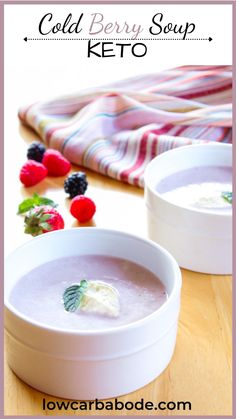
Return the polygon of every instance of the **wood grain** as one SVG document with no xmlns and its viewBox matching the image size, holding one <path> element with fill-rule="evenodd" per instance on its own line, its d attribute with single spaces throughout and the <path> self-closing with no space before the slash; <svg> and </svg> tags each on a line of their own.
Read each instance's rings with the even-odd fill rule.
<svg viewBox="0 0 236 419">
<path fill-rule="evenodd" d="M 5 363 L 5 415 L 92 415 L 158 415 L 162 416 L 205 415 L 232 415 L 232 409 L 231 392 L 232 388 L 231 377 L 231 359 L 232 311 L 231 290 L 232 282 L 230 276 L 214 276 L 195 273 L 182 269 L 183 279 L 182 300 L 176 348 L 172 361 L 165 371 L 153 382 L 141 389 L 131 394 L 118 398 L 122 401 L 136 401 L 143 398 L 147 401 L 190 401 L 192 406 L 191 411 L 140 411 L 136 410 L 119 412 L 103 411 L 78 412 L 54 410 L 42 411 L 42 400 L 55 401 L 61 400 L 51 396 L 43 394 L 31 388 L 16 377 Z M 25 160 L 25 156 L 28 143 L 36 138 L 35 134 L 21 125 L 18 131 L 12 130 L 13 136 L 11 144 L 7 143 L 5 150 L 6 173 L 5 204 L 5 250 L 6 254 L 22 243 L 32 239 L 23 233 L 23 217 L 16 215 L 18 203 L 25 197 L 30 195 L 34 192 L 48 196 L 56 201 L 68 227 L 80 227 L 78 223 L 74 221 L 68 210 L 69 202 L 62 189 L 64 178 L 49 178 L 36 187 L 24 189 L 17 180 L 20 167 Z M 147 236 L 145 207 L 142 190 L 113 180 L 87 170 L 89 185 L 87 194 L 96 202 L 97 210 L 94 220 L 90 225 L 117 229 L 137 234 L 143 237 Z M 11 152 L 14 144 L 14 153 Z"/>
</svg>

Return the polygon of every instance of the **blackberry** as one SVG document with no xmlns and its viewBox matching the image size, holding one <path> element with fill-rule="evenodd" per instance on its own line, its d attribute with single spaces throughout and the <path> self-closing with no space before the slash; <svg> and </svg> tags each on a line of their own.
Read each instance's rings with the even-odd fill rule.
<svg viewBox="0 0 236 419">
<path fill-rule="evenodd" d="M 70 198 L 73 198 L 78 195 L 83 195 L 87 189 L 88 183 L 86 178 L 86 174 L 83 172 L 73 172 L 64 182 L 64 189 L 66 193 L 69 193 Z"/>
<path fill-rule="evenodd" d="M 34 160 L 38 162 L 42 162 L 43 156 L 46 150 L 45 146 L 42 143 L 38 142 L 33 142 L 29 147 L 27 151 L 27 158 L 31 160 Z"/>
</svg>

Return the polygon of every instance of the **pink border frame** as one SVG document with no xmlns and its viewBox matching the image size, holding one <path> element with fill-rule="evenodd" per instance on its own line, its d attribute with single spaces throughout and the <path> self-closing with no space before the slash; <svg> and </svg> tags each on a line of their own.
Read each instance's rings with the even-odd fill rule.
<svg viewBox="0 0 236 419">
<path fill-rule="evenodd" d="M 143 0 L 90 0 L 86 1 L 66 0 L 7 0 L 0 0 L 0 87 L 0 92 L 4 92 L 4 4 L 11 4 L 92 4 L 176 4 L 230 4 L 233 6 L 233 62 L 233 70 L 235 67 L 235 56 L 236 42 L 234 42 L 236 38 L 236 0 L 229 1 L 211 0 L 164 0 L 160 1 L 150 0 L 147 1 Z M 2 94 L 0 100 L 0 119 L 1 141 L 0 166 L 0 172 L 1 180 L 0 185 L 2 199 L 4 194 L 3 179 L 4 157 L 4 147 L 3 143 L 4 135 L 4 94 Z M 0 334 L 1 342 L 0 352 L 1 356 L 1 371 L 3 371 L 3 279 L 0 284 L 0 288 L 2 299 L 0 314 L 1 336 Z M 235 272 L 236 262 L 235 241 L 236 233 L 235 210 L 235 204 L 233 207 L 233 257 L 233 273 Z M 4 378 L 3 373 L 0 376 L 1 393 L 0 391 L 0 417 L 4 417 Z M 3 205 L 0 206 L 0 224 L 3 239 L 4 233 L 4 214 Z M 4 243 L 2 238 L 1 245 L 1 277 L 4 277 L 3 269 L 4 263 Z M 116 416 L 94 416 L 78 416 L 85 419 L 89 417 L 96 418 L 113 418 L 124 417 L 124 415 Z M 236 180 L 236 165 L 235 167 L 236 151 L 233 146 L 233 172 Z M 233 373 L 235 370 L 235 358 L 236 336 L 234 333 L 233 338 L 234 357 L 233 358 Z M 233 88 L 233 104 L 235 104 L 236 98 L 236 88 Z M 235 387 L 233 384 L 233 403 L 236 399 L 236 394 Z M 180 417 L 203 418 L 206 416 L 193 416 L 189 415 Z M 236 121 L 236 110 L 233 105 L 233 120 Z M 236 79 L 236 75 L 233 71 L 233 86 L 235 87 Z M 236 308 L 233 304 L 233 319 L 236 317 Z M 234 196 L 236 196 L 236 182 L 234 182 L 233 189 Z M 30 416 L 22 416 L 5 416 L 9 418 L 14 417 L 28 418 Z M 235 299 L 236 288 L 233 284 L 233 298 Z M 138 416 L 127 416 L 130 418 L 136 418 L 145 417 L 144 415 Z M 66 418 L 70 417 L 74 419 L 75 415 L 69 416 L 60 416 Z M 207 416 L 208 417 L 221 418 L 225 416 Z M 167 416 L 151 416 L 154 418 L 165 417 Z M 232 417 L 234 417 L 234 402 L 233 405 L 233 413 Z M 32 417 L 41 418 L 45 415 Z M 233 331 L 236 322 L 233 321 Z M 50 416 L 53 417 L 59 417 L 57 416 Z"/>
</svg>

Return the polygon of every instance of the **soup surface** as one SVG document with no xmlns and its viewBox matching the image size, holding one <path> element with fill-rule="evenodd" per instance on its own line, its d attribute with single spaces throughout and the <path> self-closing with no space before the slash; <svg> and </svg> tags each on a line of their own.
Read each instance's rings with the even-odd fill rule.
<svg viewBox="0 0 236 419">
<path fill-rule="evenodd" d="M 45 325 L 68 330 L 91 330 L 112 328 L 136 321 L 150 314 L 159 308 L 167 300 L 167 294 L 164 285 L 153 273 L 139 265 L 124 259 L 114 257 L 98 255 L 87 255 L 83 256 L 75 256 L 63 258 L 49 262 L 38 267 L 28 273 L 17 282 L 10 295 L 10 302 L 16 309 L 33 320 Z M 75 283 L 79 283 L 82 279 L 102 281 L 116 288 L 119 293 L 120 307 L 119 317 L 111 318 L 105 315 L 83 312 L 79 310 L 72 312 L 65 311 L 62 299 L 63 292 L 66 288 Z"/>
<path fill-rule="evenodd" d="M 190 207 L 205 210 L 210 210 L 216 212 L 230 212 L 232 209 L 232 205 L 227 198 L 232 191 L 232 168 L 224 166 L 204 166 L 200 167 L 195 167 L 174 173 L 162 180 L 157 185 L 156 190 L 167 200 L 175 204 L 185 207 Z"/>
</svg>

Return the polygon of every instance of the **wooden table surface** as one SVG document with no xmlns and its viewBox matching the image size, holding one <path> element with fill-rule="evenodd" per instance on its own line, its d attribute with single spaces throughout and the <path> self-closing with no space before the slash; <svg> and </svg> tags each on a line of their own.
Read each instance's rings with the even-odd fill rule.
<svg viewBox="0 0 236 419">
<path fill-rule="evenodd" d="M 159 415 L 232 415 L 231 393 L 231 277 L 207 275 L 182 270 L 183 277 L 182 300 L 176 348 L 171 363 L 163 373 L 154 381 L 140 390 L 119 398 L 122 401 L 136 401 L 143 397 L 147 401 L 191 401 L 192 411 L 162 411 Z M 64 178 L 49 178 L 32 188 L 22 188 L 18 179 L 19 169 L 24 162 L 28 144 L 37 137 L 32 131 L 20 126 L 14 134 L 15 139 L 11 138 L 11 143 L 6 142 L 5 153 L 6 172 L 5 177 L 6 186 L 5 191 L 5 248 L 6 254 L 25 241 L 34 239 L 23 233 L 23 217 L 16 215 L 18 205 L 22 198 L 30 195 L 34 192 L 50 197 L 60 204 L 58 208 L 65 220 L 66 227 L 80 227 L 68 212 L 68 203 L 63 190 L 63 184 Z M 96 202 L 97 210 L 92 225 L 100 227 L 118 229 L 147 237 L 145 208 L 142 190 L 105 177 L 86 170 L 88 176 L 89 186 L 87 193 Z M 44 397 L 49 401 L 58 401 L 55 397 L 43 394 L 31 388 L 16 377 L 5 363 L 5 415 L 105 415 L 158 415 L 157 411 L 131 411 L 113 412 L 109 411 L 73 412 L 42 410 L 42 401 Z"/>
</svg>

